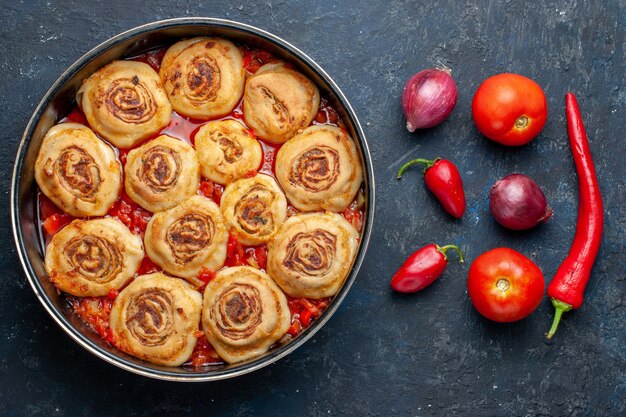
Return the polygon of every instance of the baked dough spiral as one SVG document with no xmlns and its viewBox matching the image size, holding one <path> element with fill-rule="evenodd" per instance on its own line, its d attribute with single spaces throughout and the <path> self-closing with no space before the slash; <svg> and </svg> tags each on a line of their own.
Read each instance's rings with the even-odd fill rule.
<svg viewBox="0 0 626 417">
<path fill-rule="evenodd" d="M 148 64 L 131 61 L 114 61 L 91 75 L 82 85 L 77 93 L 77 102 L 83 111 L 92 129 L 119 148 L 129 148 L 154 135 L 169 124 L 172 112 L 172 107 L 162 86 L 158 75 Z"/>
<path fill-rule="evenodd" d="M 189 117 L 205 120 L 220 117 L 230 113 L 242 97 L 245 78 L 243 64 L 243 58 L 240 51 L 232 42 L 218 38 L 197 37 L 192 39 L 178 42 L 168 49 L 163 59 L 159 73 L 165 89 L 174 109 L 179 113 Z"/>
<path fill-rule="evenodd" d="M 227 254 L 228 232 L 218 206 L 208 198 L 196 195 L 176 207 L 169 210 L 157 213 L 149 221 L 144 238 L 145 242 L 146 252 L 151 260 L 170 274 L 189 279 L 196 277 L 203 267 L 215 271 L 223 267 Z"/>
<path fill-rule="evenodd" d="M 129 354 L 152 363 L 170 366 L 179 366 L 190 358 L 197 340 L 195 333 L 199 327 L 202 304 L 201 294 L 184 281 L 176 278 L 169 277 L 161 273 L 154 273 L 140 276 L 122 290 L 114 302 L 111 311 L 110 322 L 114 343 L 117 348 Z"/>
<path fill-rule="evenodd" d="M 334 212 L 297 214 L 286 220 L 275 237 L 268 245 L 267 271 L 285 293 L 293 297 L 303 297 L 316 299 L 334 296 L 342 285 L 350 270 L 357 251 L 359 234 L 343 217 Z"/>
<path fill-rule="evenodd" d="M 198 160 L 194 150 L 187 142 L 164 135 L 128 152 L 125 170 L 125 191 L 134 201 L 147 210 L 157 212 L 169 209 L 181 203 L 198 192 L 200 174 Z"/>
<path fill-rule="evenodd" d="M 229 363 L 239 362 L 256 357 L 264 353 L 287 332 L 291 323 L 291 316 L 285 295 L 266 273 L 252 267 L 242 266 L 221 270 L 207 286 L 204 293 L 202 323 L 207 338 L 222 359 Z"/>
<path fill-rule="evenodd" d="M 79 297 L 92 296 L 106 296 L 111 289 L 118 289 L 122 287 L 134 276 L 140 265 L 144 255 L 142 242 L 140 237 L 134 234 L 121 222 L 114 218 L 109 217 L 93 220 L 75 220 L 54 235 L 47 247 L 45 258 L 45 268 L 51 281 L 56 287 L 65 292 Z"/>
<path fill-rule="evenodd" d="M 303 129 L 311 123 L 317 112 L 320 100 L 319 91 L 313 82 L 300 73 L 288 67 L 283 63 L 271 63 L 264 65 L 251 77 L 246 82 L 244 93 L 244 117 L 247 124 L 257 133 L 259 137 L 273 143 L 284 143 L 296 134 L 298 130 Z"/>
<path fill-rule="evenodd" d="M 304 130 L 280 148 L 276 156 L 276 176 L 287 197 L 294 207 L 302 211 L 316 211 L 324 209 L 337 212 L 345 210 L 354 199 L 362 183 L 362 169 L 358 153 L 354 142 L 343 129 L 337 127 L 325 125 L 315 125 Z"/>
<path fill-rule="evenodd" d="M 66 213 L 76 217 L 101 216 L 106 213 L 118 197 L 121 186 L 121 170 L 120 165 L 112 148 L 100 139 L 86 126 L 76 123 L 62 123 L 51 128 L 45 135 L 35 163 L 35 179 L 43 193 Z"/>
<path fill-rule="evenodd" d="M 240 242 L 246 245 L 258 245 L 267 242 L 276 232 L 287 216 L 287 201 L 281 189 L 272 177 L 262 174 L 258 174 L 253 177 L 236 180 L 227 186 L 222 196 L 221 203 L 221 208 L 224 219 Z"/>
<path fill-rule="evenodd" d="M 202 126 L 198 131 L 195 137 L 195 146 L 201 167 L 202 176 L 210 180 L 225 185 L 237 179 L 242 177 L 250 171 L 258 169 L 261 164 L 263 155 L 260 143 L 250 134 L 245 126 L 236 120 L 220 120 L 210 122 Z"/>
</svg>

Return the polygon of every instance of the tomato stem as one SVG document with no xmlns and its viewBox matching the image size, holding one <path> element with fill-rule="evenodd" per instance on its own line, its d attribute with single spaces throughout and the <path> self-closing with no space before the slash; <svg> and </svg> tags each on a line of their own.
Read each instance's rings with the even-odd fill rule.
<svg viewBox="0 0 626 417">
<path fill-rule="evenodd" d="M 461 250 L 458 246 L 451 244 L 440 247 L 441 246 L 435 245 L 437 249 L 437 251 L 441 252 L 444 256 L 444 259 L 448 260 L 447 259 L 446 251 L 450 249 L 453 249 L 458 252 L 460 260 L 460 263 L 464 263 L 464 256 Z"/>
<path fill-rule="evenodd" d="M 551 339 L 554 335 L 558 327 L 561 318 L 563 313 L 572 310 L 572 305 L 561 301 L 554 298 L 551 298 L 552 303 L 555 308 L 555 314 L 552 325 L 549 331 L 546 335 L 546 339 Z"/>
<path fill-rule="evenodd" d="M 529 123 L 529 120 L 527 116 L 522 115 L 516 120 L 515 125 L 517 128 L 522 129 L 526 127 Z"/>
<path fill-rule="evenodd" d="M 404 164 L 399 170 L 397 174 L 397 179 L 400 179 L 405 170 L 409 168 L 410 166 L 418 164 L 425 164 L 424 172 L 425 172 L 434 165 L 437 161 L 442 159 L 438 157 L 432 160 L 431 160 L 420 158 L 414 159 Z"/>
<path fill-rule="evenodd" d="M 504 292 L 508 291 L 510 287 L 510 283 L 508 279 L 504 278 L 499 278 L 497 282 L 496 281 L 496 286 L 500 291 L 504 293 Z"/>
</svg>

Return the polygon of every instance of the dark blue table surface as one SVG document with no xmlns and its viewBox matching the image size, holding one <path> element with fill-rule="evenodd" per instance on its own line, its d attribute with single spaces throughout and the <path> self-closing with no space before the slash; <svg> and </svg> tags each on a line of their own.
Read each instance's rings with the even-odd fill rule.
<svg viewBox="0 0 626 417">
<path fill-rule="evenodd" d="M 2 290 L 0 294 L 0 416 L 142 416 L 146 415 L 391 416 L 472 415 L 611 416 L 626 415 L 626 276 L 625 121 L 626 88 L 625 53 L 626 2 L 622 1 L 395 1 L 205 1 L 83 1 L 3 1 L 0 10 L 0 122 L 4 151 L 0 155 L 0 217 Z M 336 315 L 311 341 L 279 363 L 236 380 L 190 385 L 160 382 L 129 374 L 90 356 L 66 336 L 47 315 L 26 282 L 14 249 L 8 215 L 10 178 L 18 142 L 35 105 L 60 73 L 85 52 L 113 35 L 146 22 L 180 16 L 210 16 L 238 20 L 275 33 L 305 51 L 335 79 L 350 100 L 365 129 L 375 164 L 377 193 L 376 221 L 368 255 L 354 286 Z M 428 290 L 412 296 L 398 296 L 389 290 L 389 277 L 411 252 L 429 242 L 460 244 L 470 262 L 484 251 L 497 246 L 513 247 L 536 261 L 549 281 L 569 249 L 576 223 L 577 181 L 566 136 L 564 93 L 575 91 L 582 107 L 605 204 L 606 226 L 602 245 L 581 310 L 567 314 L 553 342 L 543 340 L 553 313 L 547 298 L 532 316 L 518 323 L 504 325 L 488 322 L 475 312 L 466 293 L 467 265 L 451 262 L 444 276 Z M 544 131 L 528 146 L 513 150 L 490 143 L 475 130 L 470 113 L 471 98 L 479 83 L 491 74 L 510 71 L 532 77 L 546 90 L 550 115 Z M 406 132 L 399 99 L 406 78 L 439 62 L 451 67 L 459 89 L 459 101 L 451 117 L 437 128 L 413 134 Z M 488 216 L 487 191 L 494 181 L 510 172 L 525 172 L 541 184 L 556 215 L 548 223 L 528 233 L 504 231 Z M 456 162 L 463 176 L 468 200 L 467 214 L 458 222 L 446 216 L 423 186 L 418 169 L 397 183 L 394 173 L 402 162 L 415 157 L 443 156 Z"/>
</svg>

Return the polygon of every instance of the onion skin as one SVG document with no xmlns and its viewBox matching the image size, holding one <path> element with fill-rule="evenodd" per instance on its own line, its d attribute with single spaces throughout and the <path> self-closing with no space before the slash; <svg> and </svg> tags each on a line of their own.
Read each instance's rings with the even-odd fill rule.
<svg viewBox="0 0 626 417">
<path fill-rule="evenodd" d="M 444 121 L 449 115 L 455 107 L 457 99 L 457 87 L 449 69 L 440 69 L 435 68 L 423 70 L 417 73 L 410 78 L 405 85 L 402 95 L 402 105 L 404 114 L 407 120 L 407 128 L 409 132 L 413 132 L 417 129 L 434 127 Z"/>
<path fill-rule="evenodd" d="M 528 176 L 521 174 L 511 174 L 496 182 L 492 187 L 490 191 L 490 211 L 496 221 L 504 227 L 513 230 L 526 230 L 546 221 L 552 216 L 553 211 L 548 205 L 544 194 L 539 185 Z"/>
</svg>

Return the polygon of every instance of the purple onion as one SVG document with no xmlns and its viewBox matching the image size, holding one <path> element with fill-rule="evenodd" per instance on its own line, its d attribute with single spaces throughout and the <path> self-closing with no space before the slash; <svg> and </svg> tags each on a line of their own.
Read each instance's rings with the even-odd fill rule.
<svg viewBox="0 0 626 417">
<path fill-rule="evenodd" d="M 404 114 L 407 120 L 407 128 L 411 133 L 417 129 L 434 127 L 442 122 L 447 118 L 454 108 L 457 100 L 457 88 L 449 69 L 440 69 L 434 68 L 421 71 L 409 78 L 404 88 L 402 95 L 402 105 Z"/>
<path fill-rule="evenodd" d="M 514 230 L 525 230 L 533 227 L 540 223 L 545 222 L 552 216 L 553 211 L 548 205 L 544 194 L 539 185 L 526 175 L 520 174 L 511 174 L 496 182 L 492 187 L 490 191 L 490 210 L 496 221 L 501 225 L 506 228 Z"/>
</svg>

